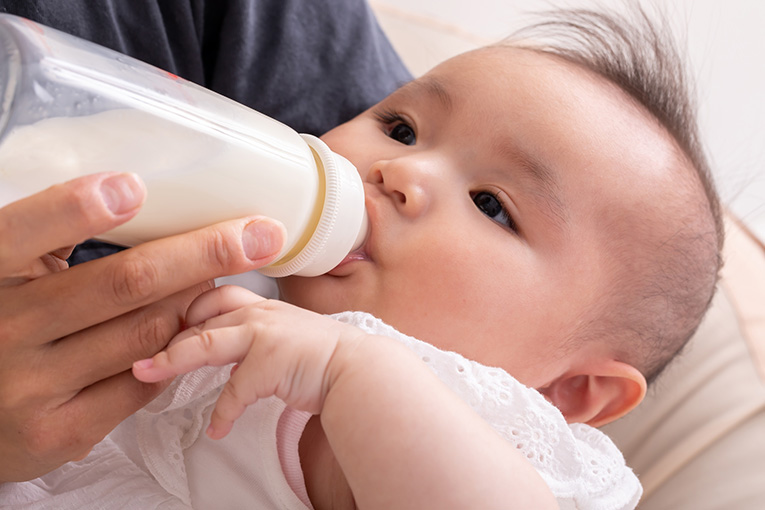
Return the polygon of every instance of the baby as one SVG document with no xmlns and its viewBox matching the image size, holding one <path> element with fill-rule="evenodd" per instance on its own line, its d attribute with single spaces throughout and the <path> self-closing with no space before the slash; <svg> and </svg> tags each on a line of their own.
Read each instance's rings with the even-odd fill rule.
<svg viewBox="0 0 765 510">
<path fill-rule="evenodd" d="M 282 301 L 268 300 L 239 287 L 223 286 L 201 296 L 187 311 L 188 328 L 152 359 L 135 362 L 132 373 L 143 382 L 158 381 L 202 367 L 234 365 L 230 372 L 208 367 L 177 380 L 159 400 L 120 427 L 86 459 L 44 477 L 46 486 L 76 487 L 77 475 L 99 469 L 112 477 L 112 496 L 125 492 L 125 507 L 266 508 L 634 508 L 640 496 L 639 484 L 613 445 L 594 428 L 619 418 L 639 404 L 648 385 L 690 337 L 710 302 L 717 276 L 722 235 L 718 208 L 675 50 L 641 12 L 632 25 L 609 15 L 567 10 L 505 42 L 457 56 L 403 87 L 363 114 L 323 135 L 325 143 L 356 165 L 364 182 L 371 230 L 365 245 L 327 274 L 313 278 L 289 277 L 278 282 Z"/>
</svg>

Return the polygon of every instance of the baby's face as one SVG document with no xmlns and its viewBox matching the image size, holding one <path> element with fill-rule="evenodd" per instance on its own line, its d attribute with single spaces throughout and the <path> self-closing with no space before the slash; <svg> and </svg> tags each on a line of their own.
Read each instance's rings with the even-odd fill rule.
<svg viewBox="0 0 765 510">
<path fill-rule="evenodd" d="M 575 352 L 559 350 L 575 327 L 586 320 L 597 302 L 615 282 L 622 264 L 611 255 L 617 239 L 620 251 L 639 255 L 646 236 L 662 234 L 659 204 L 673 201 L 671 167 L 679 165 L 677 151 L 664 131 L 615 87 L 571 65 L 529 51 L 507 48 L 491 48 L 465 54 L 443 63 L 422 78 L 408 84 L 365 113 L 327 133 L 322 139 L 356 165 L 364 182 L 371 230 L 367 243 L 327 275 L 313 278 L 290 277 L 279 282 L 285 300 L 324 313 L 351 310 L 366 310 L 408 334 L 488 365 L 501 366 L 529 386 L 540 387 L 568 371 L 574 358 L 598 355 L 608 344 L 591 344 Z"/>
</svg>

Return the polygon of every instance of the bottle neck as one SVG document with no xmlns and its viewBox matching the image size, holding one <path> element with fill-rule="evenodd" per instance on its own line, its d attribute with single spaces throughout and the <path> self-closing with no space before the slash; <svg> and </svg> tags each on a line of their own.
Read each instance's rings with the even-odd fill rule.
<svg viewBox="0 0 765 510">
<path fill-rule="evenodd" d="M 276 277 L 292 275 L 315 276 L 328 272 L 338 264 L 353 250 L 361 246 L 366 239 L 368 224 L 364 203 L 364 195 L 363 184 L 356 168 L 345 158 L 331 151 L 327 145 L 315 136 L 303 134 L 301 135 L 314 153 L 318 171 L 324 180 L 324 196 L 317 198 L 317 203 L 321 204 L 318 221 L 308 235 L 308 239 L 299 251 L 290 258 L 284 257 L 274 264 L 261 270 L 263 274 Z"/>
</svg>

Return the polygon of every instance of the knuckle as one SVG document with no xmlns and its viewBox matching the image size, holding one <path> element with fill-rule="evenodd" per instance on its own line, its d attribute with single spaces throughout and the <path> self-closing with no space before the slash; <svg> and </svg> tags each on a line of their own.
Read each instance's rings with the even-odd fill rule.
<svg viewBox="0 0 765 510">
<path fill-rule="evenodd" d="M 236 263 L 237 259 L 237 250 L 232 249 L 231 244 L 226 235 L 222 232 L 217 230 L 213 230 L 207 240 L 207 255 L 209 262 L 221 270 L 226 270 Z"/>
<path fill-rule="evenodd" d="M 220 405 L 217 407 L 220 414 L 225 418 L 230 418 L 228 411 L 233 407 L 234 408 L 248 404 L 243 398 L 242 389 L 236 380 L 229 380 L 224 387 L 219 398 Z"/>
<path fill-rule="evenodd" d="M 59 194 L 66 210 L 68 219 L 80 231 L 92 232 L 98 230 L 105 219 L 99 213 L 101 209 L 94 206 L 94 201 L 89 187 L 83 182 L 76 181 L 74 182 L 53 185 L 52 189 Z"/>
<path fill-rule="evenodd" d="M 264 311 L 271 312 L 275 312 L 279 310 L 284 306 L 284 302 L 274 299 L 266 299 L 260 303 L 260 304 Z"/>
<path fill-rule="evenodd" d="M 155 263 L 151 258 L 136 251 L 125 252 L 125 256 L 120 258 L 118 263 L 114 268 L 112 279 L 112 292 L 117 305 L 131 305 L 149 300 L 157 291 L 160 281 L 158 269 Z"/>
<path fill-rule="evenodd" d="M 208 354 L 214 352 L 215 346 L 215 340 L 214 335 L 211 331 L 207 330 L 200 330 L 198 333 L 198 343 L 203 352 L 208 353 Z"/>
<path fill-rule="evenodd" d="M 165 350 L 166 361 L 169 365 L 184 364 L 188 362 L 188 357 L 189 353 L 193 353 L 193 358 L 203 358 L 209 362 L 214 363 L 216 359 L 215 352 L 216 342 L 214 332 L 205 329 L 204 323 L 191 327 L 184 332 L 190 334 L 191 338 L 187 338 Z"/>
<path fill-rule="evenodd" d="M 65 456 L 67 452 L 76 449 L 82 440 L 76 427 L 55 426 L 51 420 L 40 419 L 28 424 L 24 429 L 21 439 L 24 451 L 31 457 L 35 459 L 51 459 Z"/>
<path fill-rule="evenodd" d="M 215 284 L 214 280 L 207 280 L 192 287 L 192 292 L 194 292 L 194 297 L 198 296 L 215 288 Z"/>
<path fill-rule="evenodd" d="M 269 316 L 265 313 L 265 307 L 262 302 L 248 305 L 240 310 L 248 324 L 253 330 L 253 332 L 259 332 L 264 325 L 265 321 L 269 320 Z"/>
<path fill-rule="evenodd" d="M 132 354 L 138 358 L 154 355 L 167 345 L 170 340 L 180 330 L 180 317 L 167 308 L 158 306 L 141 309 L 138 313 L 137 322 L 134 330 L 137 340 L 131 344 L 136 345 L 138 351 Z"/>
</svg>

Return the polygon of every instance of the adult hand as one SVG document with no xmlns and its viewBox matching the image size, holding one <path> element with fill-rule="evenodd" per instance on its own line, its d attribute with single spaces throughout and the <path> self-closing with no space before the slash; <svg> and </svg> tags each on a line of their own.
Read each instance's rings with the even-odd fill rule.
<svg viewBox="0 0 765 510">
<path fill-rule="evenodd" d="M 155 355 L 180 330 L 187 306 L 196 296 L 212 287 L 211 278 L 253 270 L 270 262 L 279 251 L 284 239 L 283 227 L 265 218 L 246 218 L 223 223 L 194 232 L 144 244 L 104 258 L 68 268 L 65 259 L 74 244 L 122 224 L 136 214 L 146 193 L 140 180 L 131 174 L 94 174 L 49 189 L 0 209 L 0 460 L 0 482 L 31 480 L 69 461 L 83 456 L 119 423 L 154 398 L 165 385 L 140 383 L 130 373 L 131 362 Z"/>
</svg>

